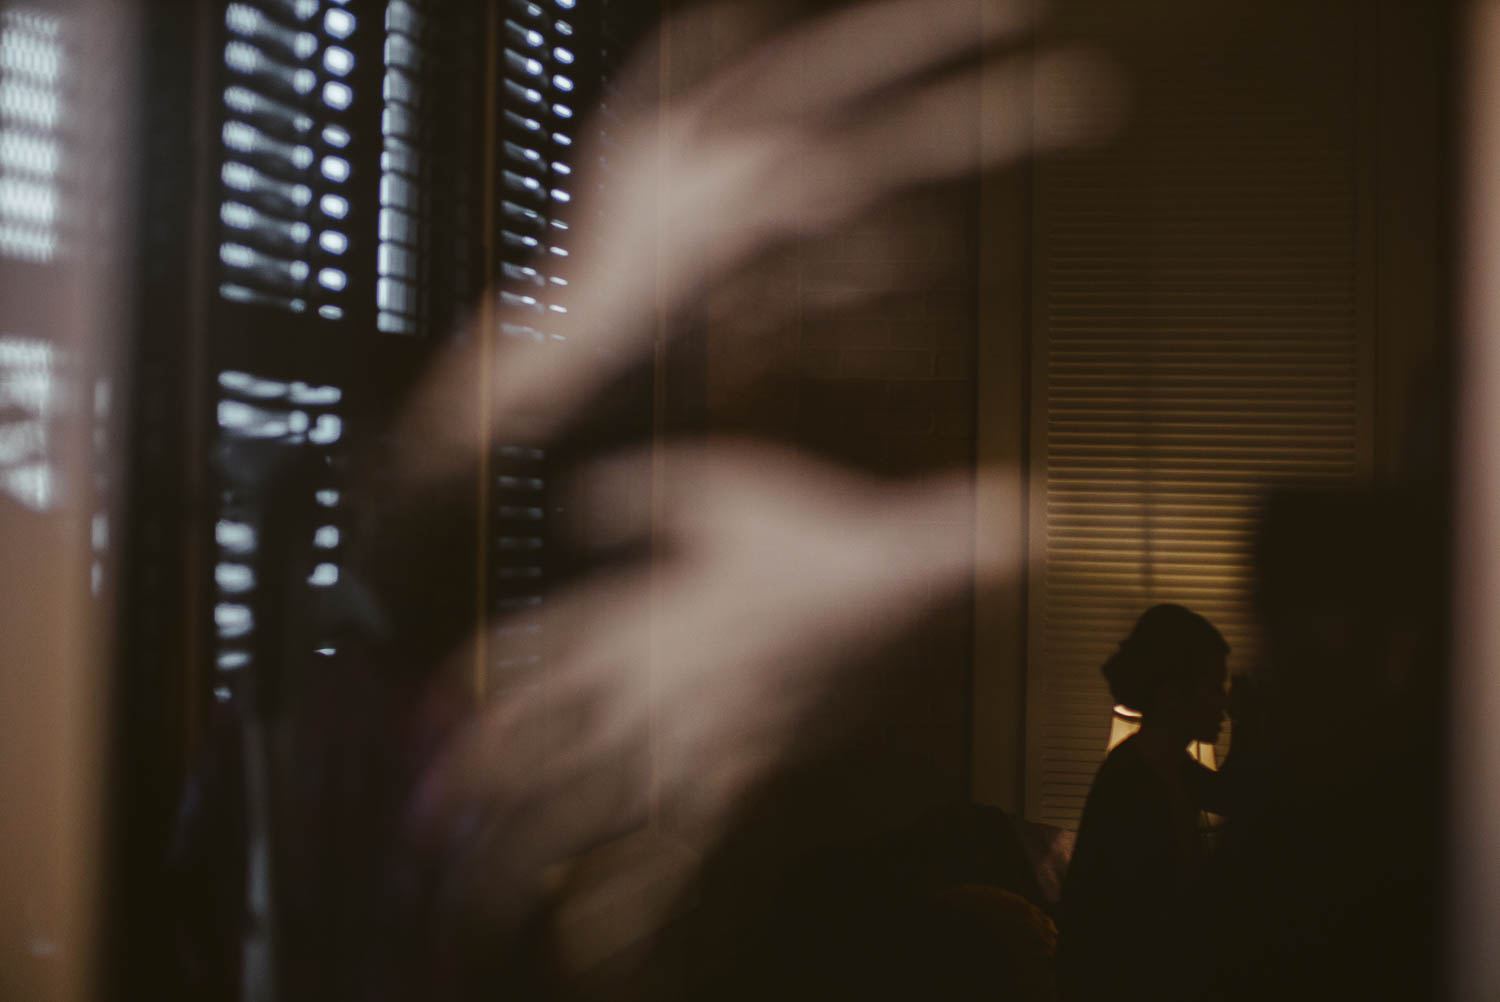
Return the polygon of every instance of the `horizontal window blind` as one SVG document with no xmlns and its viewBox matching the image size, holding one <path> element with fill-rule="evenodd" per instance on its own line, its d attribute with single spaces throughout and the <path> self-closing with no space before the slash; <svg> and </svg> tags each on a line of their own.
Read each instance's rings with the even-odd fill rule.
<svg viewBox="0 0 1500 1002">
<path fill-rule="evenodd" d="M 524 0 L 506 0 L 504 18 L 499 173 L 501 300 L 507 317 L 501 335 L 536 340 L 561 337 L 550 330 L 549 317 L 567 313 L 567 279 L 561 274 L 572 244 L 567 208 L 571 202 L 578 113 L 575 100 L 580 24 L 575 0 L 549 0 L 545 5 Z"/>
<path fill-rule="evenodd" d="M 62 19 L 37 9 L 8 8 L 0 11 L 0 257 L 39 263 L 51 262 L 58 254 L 66 207 L 62 187 L 63 173 L 74 166 L 64 160 L 64 133 L 78 123 L 70 121 L 71 108 L 67 88 L 73 68 Z"/>
<path fill-rule="evenodd" d="M 222 5 L 218 104 L 217 323 L 206 345 L 210 366 L 205 373 L 216 496 L 211 538 L 210 687 L 218 701 L 234 699 L 253 668 L 277 669 L 288 656 L 336 653 L 315 611 L 328 608 L 327 593 L 341 583 L 346 524 L 343 492 L 348 386 L 342 385 L 358 358 L 338 359 L 352 344 L 351 313 L 363 319 L 349 287 L 369 288 L 356 231 L 375 212 L 355 185 L 375 168 L 360 151 L 368 149 L 371 95 L 361 94 L 362 64 L 378 46 L 380 25 L 367 22 L 367 7 L 344 0 L 233 0 Z M 320 359 L 296 335 L 321 330 L 330 332 Z M 266 325 L 264 311 L 290 315 L 287 326 Z M 295 525 L 296 539 L 280 539 L 272 525 Z M 296 483 L 299 497 L 285 497 L 286 483 Z"/>
<path fill-rule="evenodd" d="M 425 0 L 229 0 L 212 15 L 222 49 L 215 52 L 218 150 L 212 328 L 205 330 L 210 434 L 218 492 L 212 540 L 214 692 L 228 700 L 271 638 L 262 625 L 285 611 L 297 620 L 296 645 L 335 654 L 334 631 L 350 627 L 346 564 L 356 549 L 344 512 L 360 501 L 370 536 L 416 532 L 405 511 L 387 510 L 377 488 L 357 499 L 345 497 L 344 466 L 383 426 L 376 418 L 402 396 L 446 338 L 469 336 L 463 325 L 480 293 L 480 152 L 485 141 L 484 98 L 485 6 Z M 300 564 L 297 573 L 266 565 L 266 491 L 275 491 L 274 517 L 297 520 L 295 540 L 277 539 L 278 552 Z M 255 463 L 271 452 L 280 457 L 268 483 L 256 480 Z M 287 498 L 281 481 L 289 477 L 306 497 Z"/>
<path fill-rule="evenodd" d="M 1353 16 L 1348 7 L 1305 18 L 1276 3 L 1257 14 L 1259 31 L 1282 48 L 1283 60 L 1262 63 L 1260 78 L 1211 65 L 1178 64 L 1142 74 L 1135 121 L 1126 139 L 1102 154 L 1046 163 L 1037 172 L 1031 535 L 1036 568 L 1030 587 L 1026 812 L 1034 820 L 1074 827 L 1108 739 L 1111 702 L 1099 668 L 1144 609 L 1163 600 L 1182 603 L 1213 620 L 1231 643 L 1230 671 L 1244 670 L 1255 658 L 1256 642 L 1247 603 L 1252 570 L 1247 552 L 1260 498 L 1275 484 L 1347 483 L 1359 473 L 1366 445 L 1365 342 L 1360 302 L 1360 230 Z M 1152 0 L 1131 16 L 1154 13 L 1166 28 L 1179 4 Z"/>
<path fill-rule="evenodd" d="M 59 474 L 52 440 L 64 390 L 59 375 L 59 353 L 49 341 L 31 336 L 0 333 L 0 491 L 33 511 L 47 511 L 55 505 L 59 491 Z"/>
<path fill-rule="evenodd" d="M 568 350 L 556 321 L 568 312 L 570 286 L 565 270 L 574 248 L 572 209 L 576 154 L 584 110 L 579 104 L 581 72 L 597 74 L 597 0 L 504 0 L 498 45 L 500 51 L 495 193 L 499 234 L 495 271 L 500 285 L 500 342 L 513 339 L 549 344 L 552 350 Z M 488 534 L 491 544 L 486 595 L 494 624 L 487 649 L 489 682 L 502 690 L 510 679 L 543 660 L 548 643 L 540 617 L 554 560 L 551 525 L 554 502 L 549 481 L 554 460 L 545 444 L 531 440 L 512 422 L 504 423 L 497 437 L 489 467 Z"/>
<path fill-rule="evenodd" d="M 232 471 L 222 484 L 214 533 L 214 632 L 215 696 L 222 702 L 235 695 L 235 681 L 252 667 L 257 649 L 257 619 L 268 590 L 275 590 L 286 604 L 303 608 L 340 581 L 345 527 L 342 467 L 336 460 L 344 434 L 342 389 L 227 369 L 219 374 L 216 410 L 219 450 Z M 271 502 L 283 507 L 277 514 L 307 528 L 279 554 L 264 554 L 264 529 Z M 305 497 L 271 500 L 268 480 L 252 476 L 257 467 L 272 464 L 271 476 L 295 475 Z M 336 653 L 317 636 L 308 639 L 314 648 L 302 653 Z M 284 579 L 291 568 L 306 571 L 305 579 L 292 583 Z"/>
<path fill-rule="evenodd" d="M 481 281 L 482 155 L 486 129 L 483 110 L 485 28 L 487 12 L 483 5 L 446 4 L 425 0 L 390 0 L 386 3 L 381 65 L 380 149 L 375 294 L 376 328 L 385 333 L 443 338 L 472 310 Z"/>
<path fill-rule="evenodd" d="M 92 553 L 91 584 L 95 596 L 101 592 L 108 541 L 112 461 L 108 422 L 112 381 L 107 359 L 76 344 L 86 312 L 77 312 L 77 284 L 117 266 L 121 146 L 126 140 L 117 106 L 120 66 L 128 56 L 107 33 L 65 8 L 11 3 L 0 8 L 0 267 L 10 282 L 8 295 L 0 301 L 0 493 L 36 512 L 86 517 Z M 78 427 L 90 427 L 87 464 L 78 457 Z"/>
<path fill-rule="evenodd" d="M 8 301 L 0 301 L 0 493 L 37 513 L 58 509 L 63 493 L 61 418 L 78 408 L 79 366 L 71 364 L 57 334 L 68 327 L 58 304 L 66 300 L 61 282 L 78 262 L 63 241 L 64 222 L 86 190 L 80 190 L 76 152 L 68 141 L 86 107 L 79 106 L 77 24 L 38 7 L 7 6 L 0 10 L 0 267 L 16 285 Z"/>
<path fill-rule="evenodd" d="M 313 312 L 326 320 L 341 320 L 347 308 L 344 293 L 350 279 L 344 257 L 350 245 L 345 221 L 352 211 L 348 186 L 354 169 L 346 152 L 351 143 L 355 92 L 349 78 L 355 67 L 354 47 L 366 28 L 344 0 L 265 0 L 259 3 L 229 3 L 224 7 L 225 44 L 222 57 L 227 83 L 222 94 L 220 245 L 220 296 L 232 302 L 251 303 L 299 314 Z"/>
</svg>

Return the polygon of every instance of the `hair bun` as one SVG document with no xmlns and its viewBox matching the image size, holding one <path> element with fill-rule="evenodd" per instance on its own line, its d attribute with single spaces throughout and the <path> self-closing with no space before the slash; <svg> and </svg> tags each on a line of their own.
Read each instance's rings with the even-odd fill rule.
<svg viewBox="0 0 1500 1002">
<path fill-rule="evenodd" d="M 1162 602 L 1142 614 L 1130 632 L 1101 668 L 1115 703 L 1144 714 L 1158 688 L 1179 678 L 1208 659 L 1220 657 L 1228 652 L 1229 646 L 1220 633 L 1207 619 L 1181 605 Z"/>
<path fill-rule="evenodd" d="M 1112 699 L 1116 703 L 1141 713 L 1143 703 L 1148 701 L 1150 693 L 1155 687 L 1147 661 L 1127 642 L 1121 643 L 1115 652 L 1106 661 L 1102 667 L 1102 672 L 1110 689 Z"/>
</svg>

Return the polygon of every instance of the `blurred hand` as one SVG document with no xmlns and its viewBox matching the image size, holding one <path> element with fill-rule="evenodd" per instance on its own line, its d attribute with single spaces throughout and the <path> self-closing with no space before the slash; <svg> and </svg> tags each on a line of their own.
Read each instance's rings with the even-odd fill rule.
<svg viewBox="0 0 1500 1002">
<path fill-rule="evenodd" d="M 601 386 L 652 352 L 658 313 L 668 317 L 706 292 L 732 285 L 756 255 L 787 240 L 829 233 L 912 186 L 964 176 L 1038 153 L 1101 141 L 1114 132 L 1123 108 L 1122 85 L 1102 60 L 1087 51 L 1032 44 L 1032 0 L 881 0 L 847 7 L 752 47 L 746 55 L 666 104 L 652 104 L 656 75 L 644 64 L 624 72 L 619 108 L 643 107 L 638 117 L 613 127 L 609 176 L 579 176 L 577 217 L 598 231 L 572 261 L 569 312 L 549 317 L 549 329 L 565 342 L 508 340 L 498 345 L 488 370 L 491 433 L 523 416 L 529 431 L 542 437 L 588 403 Z M 464 399 L 479 371 L 476 337 L 439 359 L 408 411 L 406 439 L 422 443 L 422 454 L 403 457 L 417 478 L 455 474 L 475 447 L 473 424 L 453 418 L 443 402 Z M 869 294 L 901 270 L 872 250 L 865 282 L 853 284 L 839 305 Z M 679 17 L 697 24 L 727 22 L 712 6 Z M 774 316 L 787 305 L 779 297 L 759 296 L 754 309 Z M 577 160 L 583 166 L 601 163 L 599 151 L 584 146 Z M 893 253 L 904 245 L 901 233 L 887 233 L 881 244 Z"/>
<path fill-rule="evenodd" d="M 515 874 L 534 874 L 625 825 L 649 793 L 678 805 L 700 847 L 710 845 L 745 787 L 796 751 L 796 729 L 864 654 L 893 638 L 972 580 L 976 567 L 970 482 L 962 476 L 891 486 L 770 448 L 735 441 L 679 448 L 667 458 L 677 485 L 659 511 L 660 556 L 649 565 L 622 568 L 551 599 L 542 630 L 565 639 L 542 672 L 499 693 L 430 771 L 414 806 L 416 822 L 430 844 L 446 844 L 454 831 L 483 840 L 483 850 L 465 855 L 465 866 L 498 865 Z M 580 484 L 597 538 L 606 542 L 643 531 L 644 512 L 617 511 L 610 503 L 648 457 L 613 459 L 586 473 Z M 651 738 L 660 750 L 653 770 L 622 775 L 613 767 Z M 988 577 L 1016 572 L 1019 553 L 979 553 L 977 569 Z"/>
</svg>

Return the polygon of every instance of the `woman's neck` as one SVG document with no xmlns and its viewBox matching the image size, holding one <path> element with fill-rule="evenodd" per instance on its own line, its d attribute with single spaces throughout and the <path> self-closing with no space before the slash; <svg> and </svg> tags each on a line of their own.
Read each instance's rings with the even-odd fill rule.
<svg viewBox="0 0 1500 1002">
<path fill-rule="evenodd" d="M 1173 729 L 1147 718 L 1143 722 L 1134 739 L 1142 756 L 1149 762 L 1164 772 L 1175 772 L 1177 764 L 1187 748 L 1188 740 L 1174 733 Z"/>
</svg>

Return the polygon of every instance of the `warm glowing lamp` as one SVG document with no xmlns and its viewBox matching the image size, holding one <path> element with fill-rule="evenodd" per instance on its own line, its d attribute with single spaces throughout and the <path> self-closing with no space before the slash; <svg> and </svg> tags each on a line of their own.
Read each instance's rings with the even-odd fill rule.
<svg viewBox="0 0 1500 1002">
<path fill-rule="evenodd" d="M 1118 703 L 1113 707 L 1111 727 L 1106 753 L 1110 751 L 1140 728 L 1141 713 Z M 1207 742 L 1193 741 L 1188 748 L 1189 754 L 1196 760 L 1210 769 L 1216 769 L 1214 745 Z"/>
</svg>

